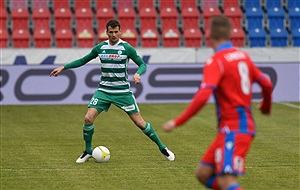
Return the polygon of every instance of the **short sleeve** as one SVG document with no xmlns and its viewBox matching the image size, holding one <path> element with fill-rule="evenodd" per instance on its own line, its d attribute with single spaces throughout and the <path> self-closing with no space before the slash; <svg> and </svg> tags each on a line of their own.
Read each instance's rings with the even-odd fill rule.
<svg viewBox="0 0 300 190">
<path fill-rule="evenodd" d="M 203 73 L 203 80 L 201 86 L 203 88 L 211 88 L 216 89 L 221 78 L 223 73 L 223 65 L 220 60 L 211 58 L 206 61 Z"/>
</svg>

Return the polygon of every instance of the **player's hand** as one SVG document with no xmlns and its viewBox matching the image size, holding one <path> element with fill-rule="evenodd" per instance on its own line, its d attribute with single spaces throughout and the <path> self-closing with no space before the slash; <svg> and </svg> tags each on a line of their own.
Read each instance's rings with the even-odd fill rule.
<svg viewBox="0 0 300 190">
<path fill-rule="evenodd" d="M 62 71 L 63 69 L 64 71 L 64 66 L 60 66 L 62 67 L 59 67 L 55 69 L 50 73 L 50 77 L 53 76 L 57 77 Z"/>
<path fill-rule="evenodd" d="M 163 126 L 164 131 L 169 132 L 171 132 L 175 127 L 175 122 L 172 120 L 170 120 L 166 122 Z"/>
<path fill-rule="evenodd" d="M 135 73 L 133 77 L 133 82 L 134 80 L 135 84 L 139 84 L 141 80 L 140 75 L 141 74 Z"/>
<path fill-rule="evenodd" d="M 262 104 L 261 104 L 259 105 L 258 106 L 259 111 L 260 110 L 262 114 L 266 115 L 270 115 L 270 110 L 268 109 L 263 108 Z"/>
</svg>

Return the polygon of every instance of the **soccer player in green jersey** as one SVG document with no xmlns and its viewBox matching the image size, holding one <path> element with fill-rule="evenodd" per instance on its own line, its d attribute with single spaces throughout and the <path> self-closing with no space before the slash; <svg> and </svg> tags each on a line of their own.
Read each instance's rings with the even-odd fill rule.
<svg viewBox="0 0 300 190">
<path fill-rule="evenodd" d="M 128 43 L 120 39 L 121 29 L 120 23 L 117 20 L 113 19 L 107 22 L 106 27 L 106 31 L 108 38 L 108 40 L 102 42 L 94 47 L 89 54 L 79 59 L 73 61 L 63 66 L 56 68 L 49 74 L 56 77 L 64 70 L 82 66 L 99 56 L 101 63 L 101 76 L 98 88 L 95 92 L 88 105 L 88 110 L 84 118 L 83 133 L 83 137 L 86 145 L 83 154 L 75 161 L 78 163 L 82 163 L 88 160 L 92 155 L 92 138 L 94 131 L 94 121 L 99 114 L 103 111 L 107 112 L 111 104 L 113 104 L 126 112 L 134 123 L 154 142 L 156 143 L 160 151 L 167 159 L 171 161 L 175 160 L 175 155 L 162 143 L 151 124 L 145 121 L 141 115 L 135 98 L 131 90 L 128 80 L 127 66 L 130 58 L 139 66 L 133 77 L 134 84 L 139 84 L 141 80 L 140 76 L 146 71 L 146 65 L 139 55 L 138 57 L 136 50 Z"/>
</svg>

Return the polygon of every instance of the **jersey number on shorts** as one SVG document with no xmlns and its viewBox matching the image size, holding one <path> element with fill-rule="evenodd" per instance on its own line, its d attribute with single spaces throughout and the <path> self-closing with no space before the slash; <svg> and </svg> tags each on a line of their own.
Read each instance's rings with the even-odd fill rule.
<svg viewBox="0 0 300 190">
<path fill-rule="evenodd" d="M 249 71 L 247 64 L 243 61 L 242 61 L 238 63 L 238 69 L 241 80 L 240 82 L 241 86 L 241 89 L 244 94 L 247 95 L 250 93 L 250 89 L 251 85 L 250 87 Z"/>
<path fill-rule="evenodd" d="M 98 99 L 96 98 L 92 98 L 90 102 L 90 104 L 95 105 L 97 105 Z"/>
</svg>

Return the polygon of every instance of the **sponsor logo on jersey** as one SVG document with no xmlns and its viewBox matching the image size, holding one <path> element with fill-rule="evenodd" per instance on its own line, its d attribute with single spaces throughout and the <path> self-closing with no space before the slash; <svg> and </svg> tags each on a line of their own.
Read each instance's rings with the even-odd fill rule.
<svg viewBox="0 0 300 190">
<path fill-rule="evenodd" d="M 100 58 L 105 59 L 119 59 L 120 57 L 120 55 L 116 54 L 100 54 Z"/>
<path fill-rule="evenodd" d="M 135 105 L 133 103 L 132 105 L 126 106 L 121 107 L 123 110 L 129 112 L 127 111 L 131 111 L 135 109 Z"/>
<path fill-rule="evenodd" d="M 120 55 L 113 54 L 109 54 L 109 58 L 114 58 L 112 59 L 120 58 Z"/>
</svg>

